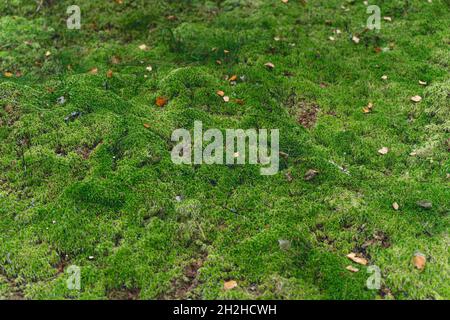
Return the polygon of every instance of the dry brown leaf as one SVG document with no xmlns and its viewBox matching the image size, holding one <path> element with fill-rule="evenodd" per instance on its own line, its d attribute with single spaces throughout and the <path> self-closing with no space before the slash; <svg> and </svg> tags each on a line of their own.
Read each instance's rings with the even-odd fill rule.
<svg viewBox="0 0 450 320">
<path fill-rule="evenodd" d="M 110 60 L 112 64 L 119 64 L 120 62 L 120 58 L 117 56 L 112 56 Z"/>
<path fill-rule="evenodd" d="M 389 151 L 389 148 L 385 147 L 382 147 L 382 148 L 378 150 L 378 153 L 382 155 L 386 155 Z"/>
<path fill-rule="evenodd" d="M 233 280 L 231 280 L 224 283 L 224 289 L 226 290 L 230 290 L 238 286 L 237 282 Z"/>
<path fill-rule="evenodd" d="M 416 103 L 420 102 L 422 101 L 422 97 L 418 95 L 411 97 L 411 101 L 412 101 Z"/>
<path fill-rule="evenodd" d="M 293 178 L 291 172 L 287 172 L 285 175 L 288 182 L 292 182 L 293 180 Z"/>
<path fill-rule="evenodd" d="M 167 98 L 163 97 L 157 97 L 156 101 L 156 105 L 159 107 L 164 107 L 168 102 Z"/>
<path fill-rule="evenodd" d="M 346 256 L 348 258 L 354 262 L 363 265 L 367 265 L 368 262 L 367 259 L 357 256 L 357 254 L 352 252 Z"/>
<path fill-rule="evenodd" d="M 304 180 L 309 181 L 313 179 L 317 176 L 319 172 L 317 170 L 311 169 L 307 171 L 304 177 Z"/>
<path fill-rule="evenodd" d="M 98 69 L 97 68 L 93 68 L 88 72 L 93 75 L 99 74 L 98 73 Z"/>
<path fill-rule="evenodd" d="M 216 93 L 218 96 L 223 97 L 224 97 L 225 93 L 224 91 L 220 90 L 219 89 Z"/>
<path fill-rule="evenodd" d="M 363 108 L 363 112 L 366 113 L 370 113 L 372 111 L 373 107 L 373 103 L 370 102 L 367 106 Z"/>
<path fill-rule="evenodd" d="M 146 123 L 144 123 L 144 127 L 148 129 L 149 127 L 150 129 L 150 124 Z"/>
<path fill-rule="evenodd" d="M 108 79 L 109 78 L 112 78 L 113 74 L 113 71 L 112 70 L 108 70 L 106 75 Z"/>
<path fill-rule="evenodd" d="M 413 258 L 413 263 L 416 268 L 420 270 L 422 270 L 425 268 L 426 262 L 426 256 L 423 254 L 419 252 L 416 252 Z"/>
<path fill-rule="evenodd" d="M 351 272 L 355 273 L 359 271 L 359 269 L 354 267 L 350 265 L 346 267 L 347 270 Z"/>
<path fill-rule="evenodd" d="M 13 77 L 13 73 L 9 72 L 4 72 L 4 76 L 8 78 Z"/>
<path fill-rule="evenodd" d="M 236 81 L 237 79 L 237 75 L 233 75 L 228 79 L 231 83 L 231 81 Z"/>
<path fill-rule="evenodd" d="M 13 107 L 12 105 L 8 104 L 4 107 L 4 109 L 5 111 L 10 114 L 12 113 L 14 108 Z"/>
<path fill-rule="evenodd" d="M 244 105 L 245 103 L 245 101 L 241 99 L 237 99 L 233 100 L 236 101 L 234 102 L 240 105 Z"/>
<path fill-rule="evenodd" d="M 222 61 L 220 60 L 216 60 L 216 64 L 221 65 L 222 63 Z"/>
</svg>

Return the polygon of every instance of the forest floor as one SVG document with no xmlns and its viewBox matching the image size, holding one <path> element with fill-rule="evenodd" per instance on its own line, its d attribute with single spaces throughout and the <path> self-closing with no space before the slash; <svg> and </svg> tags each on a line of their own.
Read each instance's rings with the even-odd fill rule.
<svg viewBox="0 0 450 320">
<path fill-rule="evenodd" d="M 67 9 L 74 1 L 5 0 L 0 2 L 0 298 L 12 299 L 450 299 L 450 286 L 448 282 L 450 189 L 450 19 L 449 0 L 407 0 L 369 1 L 381 8 L 381 30 L 366 30 L 367 6 L 364 1 L 332 0 L 302 1 L 260 0 L 190 1 L 76 0 L 81 10 L 81 30 L 66 27 Z M 280 173 L 263 177 L 257 165 L 176 165 L 171 161 L 172 131 L 179 128 L 193 129 L 195 120 L 202 121 L 204 128 L 280 129 Z M 73 265 L 80 268 L 81 290 L 67 287 Z M 379 269 L 379 288 L 367 287 L 375 278 Z M 227 103 L 218 91 L 230 98 Z"/>
</svg>

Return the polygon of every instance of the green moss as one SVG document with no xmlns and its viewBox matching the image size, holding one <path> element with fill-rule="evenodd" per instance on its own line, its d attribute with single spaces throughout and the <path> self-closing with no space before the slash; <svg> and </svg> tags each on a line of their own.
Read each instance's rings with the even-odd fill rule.
<svg viewBox="0 0 450 320">
<path fill-rule="evenodd" d="M 68 1 L 44 1 L 39 10 L 33 1 L 10 0 L 0 3 L 0 119 L 0 298 L 23 297 L 31 299 L 107 299 L 119 296 L 146 299 L 180 298 L 225 299 L 448 299 L 448 198 L 449 83 L 448 66 L 449 13 L 446 1 L 374 1 L 393 22 L 383 20 L 380 32 L 363 32 L 368 15 L 362 1 L 343 4 L 338 0 L 316 1 L 304 6 L 293 0 L 286 4 L 276 0 L 254 1 L 125 1 L 122 5 L 112 1 L 81 0 L 82 30 L 67 30 L 64 22 Z M 172 130 L 179 128 L 193 129 L 195 120 L 203 121 L 204 128 L 257 128 L 280 129 L 280 149 L 283 153 L 278 176 L 263 177 L 256 166 L 193 165 L 177 166 L 170 159 Z M 367 267 L 354 274 L 344 268 L 353 263 L 344 256 L 358 251 L 381 270 L 383 290 L 366 289 Z M 81 267 L 81 291 L 67 289 L 70 265 Z M 427 266 L 422 272 L 415 269 L 410 261 L 417 250 L 427 255 Z M 239 287 L 225 292 L 223 282 L 236 279 Z M 303 179 L 309 168 L 320 172 L 311 182 Z M 167 106 L 159 107 L 154 103 L 158 96 L 168 98 Z M 421 208 L 416 202 L 424 200 L 433 202 L 430 209 Z M 226 104 L 216 91 L 223 90 L 231 101 Z M 373 112 L 364 115 L 362 108 L 373 102 Z M 423 101 L 415 105 L 409 98 L 421 94 Z M 279 240 L 289 240 L 290 249 L 280 248 Z M 385 146 L 391 150 L 383 156 L 376 151 Z M 350 38 L 357 33 L 361 40 L 357 45 Z M 263 65 L 269 61 L 276 66 L 272 70 Z M 399 212 L 392 209 L 393 201 L 400 205 Z M 232 74 L 238 76 L 235 82 L 227 81 Z"/>
</svg>

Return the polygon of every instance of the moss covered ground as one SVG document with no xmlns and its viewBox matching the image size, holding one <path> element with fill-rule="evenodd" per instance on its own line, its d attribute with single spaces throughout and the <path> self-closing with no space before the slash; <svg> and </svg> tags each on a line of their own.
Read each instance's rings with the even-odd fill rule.
<svg viewBox="0 0 450 320">
<path fill-rule="evenodd" d="M 0 297 L 6 299 L 450 299 L 448 272 L 449 253 L 450 167 L 450 3 L 446 0 L 371 0 L 382 12 L 381 30 L 365 30 L 368 16 L 363 1 L 328 0 L 306 1 L 256 0 L 122 1 L 76 0 L 81 10 L 81 30 L 66 29 L 68 1 L 1 0 L 0 13 Z M 172 131 L 178 128 L 192 129 L 195 120 L 201 120 L 206 128 L 261 128 L 280 129 L 281 171 L 275 176 L 261 176 L 256 165 L 173 165 L 170 156 Z M 81 267 L 81 290 L 68 290 L 68 267 L 74 265 Z M 371 290 L 366 285 L 369 264 L 381 269 L 381 289 Z M 368 266 L 356 265 L 345 256 L 353 251 L 368 260 Z M 411 261 L 418 251 L 426 257 L 426 266 L 420 271 Z M 225 291 L 223 282 L 236 280 L 238 287 Z M 215 92 L 222 89 L 231 99 L 227 104 Z M 312 180 L 303 178 L 310 168 L 319 172 Z M 168 103 L 161 108 L 154 103 L 158 97 L 165 97 Z M 417 104 L 410 100 L 416 94 L 424 98 Z M 390 150 L 384 156 L 377 151 L 384 146 Z M 345 269 L 349 264 L 360 270 L 354 273 Z M 237 74 L 235 83 L 226 79 Z M 373 109 L 362 111 L 371 102 Z"/>
</svg>

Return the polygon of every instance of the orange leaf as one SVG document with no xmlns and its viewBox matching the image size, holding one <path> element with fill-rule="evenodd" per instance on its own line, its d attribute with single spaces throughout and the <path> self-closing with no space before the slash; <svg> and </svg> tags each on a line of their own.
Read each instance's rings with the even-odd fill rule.
<svg viewBox="0 0 450 320">
<path fill-rule="evenodd" d="M 148 129 L 149 127 L 150 129 L 150 124 L 146 123 L 144 123 L 144 127 Z"/>
<path fill-rule="evenodd" d="M 160 107 L 164 107 L 168 102 L 167 98 L 163 97 L 158 97 L 156 100 L 156 105 Z"/>
<path fill-rule="evenodd" d="M 224 289 L 226 290 L 230 290 L 238 286 L 237 282 L 233 280 L 229 281 L 228 281 L 224 283 Z"/>
<path fill-rule="evenodd" d="M 106 75 L 107 75 L 108 78 L 112 78 L 113 74 L 113 71 L 112 70 L 108 70 Z"/>
<path fill-rule="evenodd" d="M 9 78 L 13 76 L 13 73 L 9 72 L 4 72 L 4 76 L 8 78 Z"/>
<path fill-rule="evenodd" d="M 229 79 L 229 81 L 236 81 L 237 79 L 237 75 L 232 75 Z"/>
<path fill-rule="evenodd" d="M 413 258 L 413 263 L 416 268 L 420 270 L 423 270 L 425 267 L 426 263 L 426 259 L 425 255 L 424 255 L 420 253 L 416 253 Z"/>
<path fill-rule="evenodd" d="M 98 73 L 98 69 L 96 68 L 94 68 L 90 70 L 89 73 L 93 75 L 99 74 Z"/>
<path fill-rule="evenodd" d="M 220 90 L 219 90 L 216 92 L 218 96 L 223 97 L 224 97 L 225 93 L 224 91 Z"/>
</svg>

